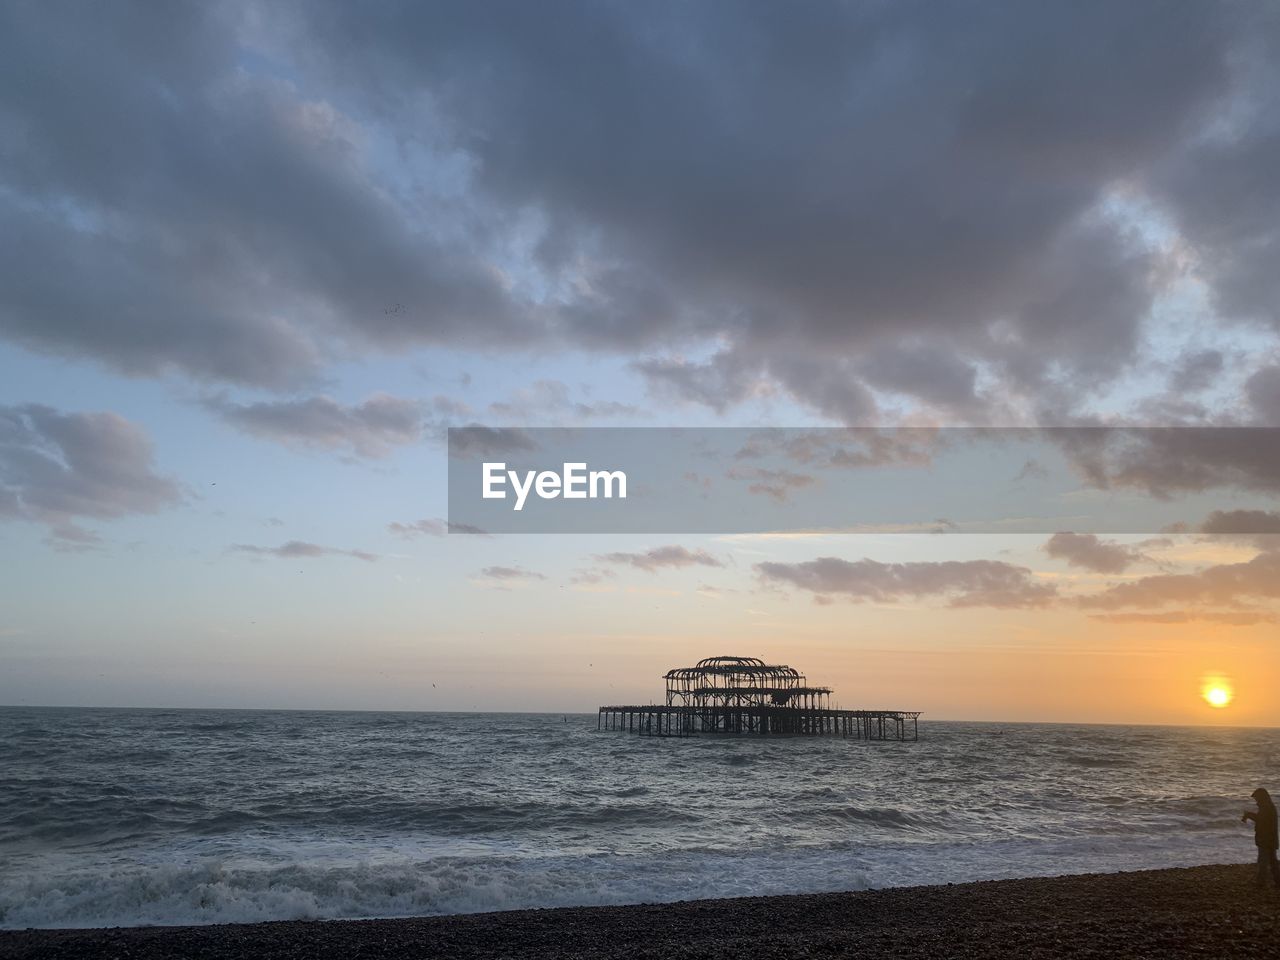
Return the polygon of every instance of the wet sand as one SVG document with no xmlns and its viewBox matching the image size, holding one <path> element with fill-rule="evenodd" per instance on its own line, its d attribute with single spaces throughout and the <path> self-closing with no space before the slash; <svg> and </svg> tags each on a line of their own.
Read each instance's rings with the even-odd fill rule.
<svg viewBox="0 0 1280 960">
<path fill-rule="evenodd" d="M 9 958 L 356 958 L 687 958 L 1022 958 L 1280 957 L 1280 892 L 1253 887 L 1254 866 L 1223 866 L 1001 881 L 830 894 L 696 901 L 659 905 L 553 909 L 421 918 L 349 921 L 293 921 L 234 925 L 0 932 L 0 957 Z"/>
</svg>

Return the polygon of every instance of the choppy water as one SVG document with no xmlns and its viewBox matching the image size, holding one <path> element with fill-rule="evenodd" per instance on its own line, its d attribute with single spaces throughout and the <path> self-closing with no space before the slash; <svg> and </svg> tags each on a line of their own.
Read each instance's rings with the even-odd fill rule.
<svg viewBox="0 0 1280 960">
<path fill-rule="evenodd" d="M 916 744 L 867 743 L 837 739 L 650 739 L 596 730 L 593 716 L 414 714 L 0 708 L 0 926 L 8 928 L 406 915 L 782 893 L 1245 860 L 1253 856 L 1251 833 L 1237 819 L 1255 785 L 1280 786 L 1280 730 L 924 723 Z"/>
</svg>

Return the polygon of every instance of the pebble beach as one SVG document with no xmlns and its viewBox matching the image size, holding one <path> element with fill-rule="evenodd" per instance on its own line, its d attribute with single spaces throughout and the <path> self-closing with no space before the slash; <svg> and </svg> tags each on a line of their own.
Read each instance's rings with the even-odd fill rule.
<svg viewBox="0 0 1280 960">
<path fill-rule="evenodd" d="M 1253 865 L 1226 865 L 805 895 L 693 901 L 656 905 L 544 909 L 436 917 L 346 921 L 297 921 L 177 927 L 0 931 L 0 957 L 12 960 L 43 958 L 167 958 L 409 958 L 564 960 L 581 957 L 663 960 L 670 958 L 748 958 L 851 957 L 866 958 L 1126 958 L 1175 957 L 1252 958 L 1280 956 L 1280 890 L 1255 888 Z"/>
</svg>

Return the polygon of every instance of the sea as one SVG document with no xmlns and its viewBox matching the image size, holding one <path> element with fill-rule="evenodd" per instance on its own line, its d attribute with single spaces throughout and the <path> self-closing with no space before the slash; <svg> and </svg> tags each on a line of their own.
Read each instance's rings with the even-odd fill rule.
<svg viewBox="0 0 1280 960">
<path fill-rule="evenodd" d="M 919 742 L 866 742 L 836 738 L 649 738 L 598 729 L 595 715 L 0 708 L 0 928 L 214 923 L 306 918 L 364 918 L 830 891 L 1253 860 L 1252 833 L 1239 819 L 1256 785 L 1280 786 L 1280 730 L 921 722 Z"/>
</svg>

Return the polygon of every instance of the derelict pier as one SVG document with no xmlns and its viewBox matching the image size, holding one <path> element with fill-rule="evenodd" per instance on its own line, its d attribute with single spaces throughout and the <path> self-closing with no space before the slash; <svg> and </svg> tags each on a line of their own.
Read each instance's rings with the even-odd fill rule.
<svg viewBox="0 0 1280 960">
<path fill-rule="evenodd" d="M 758 658 L 723 656 L 701 660 L 696 666 L 670 670 L 666 675 L 666 704 L 600 706 L 598 714 L 598 729 L 619 730 L 646 736 L 692 736 L 702 734 L 833 736 L 866 740 L 917 741 L 919 711 L 874 710 L 844 710 L 831 707 L 831 688 L 810 685 L 804 675 L 788 665 L 768 665 Z"/>
</svg>

